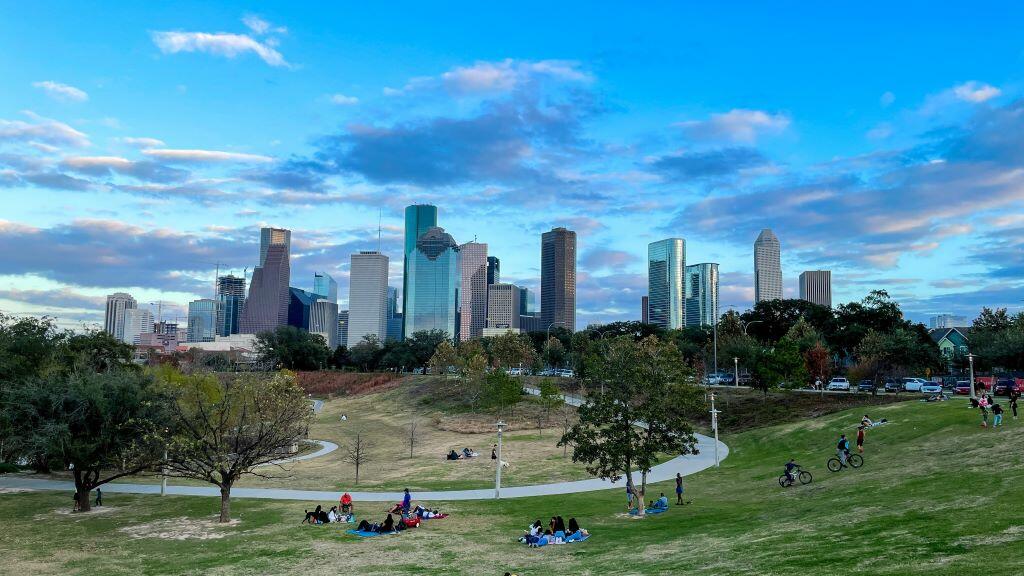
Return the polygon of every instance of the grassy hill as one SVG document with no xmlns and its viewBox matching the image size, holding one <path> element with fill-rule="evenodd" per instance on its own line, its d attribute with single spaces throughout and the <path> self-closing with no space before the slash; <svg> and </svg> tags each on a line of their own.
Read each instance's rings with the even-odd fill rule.
<svg viewBox="0 0 1024 576">
<path fill-rule="evenodd" d="M 217 502 L 204 498 L 107 495 L 108 511 L 86 516 L 67 516 L 70 494 L 30 493 L 0 495 L 0 514 L 7 529 L 0 533 L 0 554 L 9 573 L 76 573 L 473 574 L 669 574 L 954 574 L 958 576 L 1018 574 L 1024 559 L 1024 451 L 1020 447 L 1020 422 L 1009 421 L 1002 430 L 979 429 L 976 414 L 959 401 L 936 404 L 905 402 L 871 408 L 871 417 L 892 422 L 869 433 L 863 469 L 829 474 L 824 465 L 840 432 L 851 433 L 864 410 L 859 408 L 727 436 L 732 452 L 721 468 L 687 478 L 687 497 L 695 503 L 649 519 L 635 520 L 623 515 L 624 495 L 616 491 L 518 500 L 436 503 L 454 516 L 400 536 L 359 540 L 332 526 L 301 526 L 303 503 L 239 500 L 233 505 L 240 522 L 225 528 L 211 525 Z M 523 527 L 538 517 L 545 523 L 552 514 L 577 517 L 594 535 L 587 543 L 529 550 L 514 540 Z M 814 484 L 782 490 L 776 482 L 783 463 L 792 455 L 814 474 Z M 382 506 L 362 503 L 359 512 L 380 519 Z M 670 493 L 668 484 L 654 488 Z"/>
</svg>

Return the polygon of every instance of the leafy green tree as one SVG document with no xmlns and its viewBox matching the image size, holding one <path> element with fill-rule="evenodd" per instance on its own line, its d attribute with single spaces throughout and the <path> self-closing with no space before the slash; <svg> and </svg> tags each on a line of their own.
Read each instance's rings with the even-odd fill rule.
<svg viewBox="0 0 1024 576">
<path fill-rule="evenodd" d="M 436 349 L 441 342 L 446 340 L 450 340 L 450 336 L 444 331 L 439 330 L 413 332 L 412 336 L 404 341 L 415 359 L 415 367 L 426 367 L 429 363 Z"/>
<path fill-rule="evenodd" d="M 312 334 L 293 326 L 280 326 L 273 331 L 265 332 L 257 335 L 255 347 L 261 361 L 267 365 L 276 368 L 283 368 L 291 370 L 315 370 L 323 368 L 327 365 L 331 352 L 322 336 L 318 334 Z"/>
<path fill-rule="evenodd" d="M 489 406 L 497 409 L 498 414 L 510 413 L 511 408 L 521 399 L 522 387 L 518 380 L 503 371 L 494 371 L 486 374 L 483 379 L 483 396 L 485 403 Z"/>
<path fill-rule="evenodd" d="M 115 338 L 107 332 L 99 331 L 89 331 L 84 333 L 68 336 L 60 350 L 63 366 L 73 371 L 80 371 L 105 372 L 116 369 L 135 369 L 132 359 L 134 350 L 133 346 Z"/>
<path fill-rule="evenodd" d="M 741 318 L 748 328 L 747 332 L 757 340 L 771 344 L 780 341 L 786 334 L 801 318 L 821 332 L 828 334 L 834 329 L 835 320 L 831 309 L 804 300 L 792 299 L 763 300 L 756 303 L 753 309 L 742 314 Z"/>
<path fill-rule="evenodd" d="M 431 372 L 435 374 L 445 375 L 449 375 L 453 370 L 457 370 L 459 359 L 458 351 L 455 347 L 449 340 L 445 339 L 438 344 L 429 362 Z"/>
<path fill-rule="evenodd" d="M 1005 309 L 992 310 L 985 308 L 973 324 L 969 337 L 970 351 L 978 356 L 975 360 L 976 368 L 984 370 L 1004 370 L 1009 371 L 1024 370 L 1024 312 L 1010 316 Z"/>
<path fill-rule="evenodd" d="M 332 353 L 330 363 L 332 367 L 340 369 L 350 365 L 350 360 L 347 347 L 343 345 L 338 345 Z"/>
<path fill-rule="evenodd" d="M 569 445 L 573 446 L 573 462 L 583 462 L 590 473 L 615 480 L 625 476 L 629 485 L 635 487 L 634 468 L 640 470 L 640 483 L 635 492 L 642 503 L 645 499 L 647 474 L 663 454 L 687 454 L 695 452 L 696 442 L 692 429 L 684 415 L 696 413 L 704 396 L 698 388 L 687 383 L 689 373 L 677 348 L 653 336 L 638 342 L 627 338 L 616 338 L 593 367 L 591 378 L 604 382 L 606 394 L 591 396 L 579 410 L 579 419 L 558 442 L 560 446 Z"/>
<path fill-rule="evenodd" d="M 68 334 L 59 331 L 51 318 L 17 317 L 0 314 L 0 389 L 7 383 L 11 383 L 31 377 L 42 376 L 57 368 L 57 350 Z"/>
<path fill-rule="evenodd" d="M 939 367 L 941 363 L 937 349 L 930 338 L 925 342 L 920 334 L 909 328 L 900 328 L 887 332 L 869 330 L 855 351 L 861 362 L 867 363 L 875 368 L 875 381 L 884 376 L 900 376 Z"/>
<path fill-rule="evenodd" d="M 813 348 L 824 341 L 822 334 L 801 316 L 794 325 L 789 329 L 784 337 L 785 339 L 795 343 L 800 352 L 804 353 Z"/>
<path fill-rule="evenodd" d="M 554 367 L 558 367 L 562 366 L 566 358 L 566 348 L 560 340 L 552 336 L 545 344 L 543 351 L 544 362 L 549 366 Z"/>
<path fill-rule="evenodd" d="M 766 399 L 769 390 L 784 384 L 788 387 L 799 387 L 805 384 L 808 378 L 804 360 L 796 343 L 784 338 L 773 347 L 763 351 L 758 358 L 753 371 L 753 386 L 763 392 Z"/>
<path fill-rule="evenodd" d="M 375 370 L 383 356 L 383 349 L 377 334 L 367 334 L 362 340 L 348 350 L 349 361 L 360 370 L 365 372 Z"/>
<path fill-rule="evenodd" d="M 535 353 L 528 336 L 511 332 L 507 332 L 497 336 L 489 338 L 489 345 L 490 355 L 493 360 L 493 365 L 499 368 L 528 367 L 532 365 Z"/>
</svg>

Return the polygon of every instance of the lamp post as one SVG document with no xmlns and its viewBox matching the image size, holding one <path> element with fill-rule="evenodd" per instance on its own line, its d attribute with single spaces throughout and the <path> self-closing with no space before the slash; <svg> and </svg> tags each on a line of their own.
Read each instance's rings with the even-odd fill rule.
<svg viewBox="0 0 1024 576">
<path fill-rule="evenodd" d="M 505 423 L 499 420 L 496 424 L 497 430 L 497 450 L 496 469 L 495 492 L 495 499 L 499 499 L 500 497 L 501 474 L 502 466 L 502 435 L 503 429 L 506 425 Z"/>
<path fill-rule="evenodd" d="M 746 337 L 747 334 L 747 329 L 751 324 L 756 323 L 763 323 L 763 321 L 757 320 L 752 320 L 752 321 L 744 323 L 743 328 L 743 332 Z"/>
<path fill-rule="evenodd" d="M 719 468 L 719 463 L 718 440 L 719 436 L 718 431 L 718 425 L 717 416 L 720 412 L 715 408 L 714 399 L 714 394 L 713 391 L 710 395 L 711 405 L 711 409 L 710 411 L 712 419 L 712 426 L 714 433 L 714 448 L 715 466 Z"/>
<path fill-rule="evenodd" d="M 717 351 L 717 332 L 718 316 L 717 305 L 716 307 L 713 328 L 713 361 L 715 377 L 717 382 L 718 376 Z"/>
<path fill-rule="evenodd" d="M 738 388 L 739 383 L 738 376 L 738 357 L 734 357 L 734 372 L 735 384 Z"/>
<path fill-rule="evenodd" d="M 164 454 L 164 462 L 162 468 L 162 475 L 160 493 L 161 497 L 165 495 L 167 486 L 167 472 L 166 463 L 168 456 L 167 451 L 165 447 Z"/>
<path fill-rule="evenodd" d="M 973 353 L 969 353 L 968 355 L 970 375 L 970 398 L 975 400 L 976 396 L 975 388 L 974 367 L 974 360 L 975 356 Z"/>
</svg>

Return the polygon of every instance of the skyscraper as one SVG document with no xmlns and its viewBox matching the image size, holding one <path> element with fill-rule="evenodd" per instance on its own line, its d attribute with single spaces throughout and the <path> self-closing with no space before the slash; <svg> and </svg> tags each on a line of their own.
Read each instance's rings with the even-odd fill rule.
<svg viewBox="0 0 1024 576">
<path fill-rule="evenodd" d="M 389 257 L 376 251 L 363 251 L 351 255 L 350 266 L 348 332 L 347 339 L 351 348 L 357 345 L 367 336 L 373 335 L 382 343 L 387 339 L 388 299 L 388 279 Z"/>
<path fill-rule="evenodd" d="M 492 285 L 500 282 L 500 259 L 494 256 L 487 256 L 487 285 Z"/>
<path fill-rule="evenodd" d="M 339 310 L 338 315 L 338 328 L 337 332 L 340 346 L 348 347 L 347 332 L 349 310 Z"/>
<path fill-rule="evenodd" d="M 783 299 L 782 277 L 780 257 L 780 244 L 779 240 L 770 229 L 763 229 L 754 244 L 754 261 L 755 303 L 768 300 Z"/>
<path fill-rule="evenodd" d="M 649 308 L 649 296 L 641 296 L 641 324 L 649 324 L 649 316 L 648 312 Z"/>
<path fill-rule="evenodd" d="M 338 332 L 338 304 L 327 299 L 319 298 L 314 301 L 310 307 L 309 320 L 309 333 L 322 335 L 328 347 L 333 350 L 339 345 Z"/>
<path fill-rule="evenodd" d="M 217 298 L 218 302 L 217 335 L 226 336 L 239 333 L 239 327 L 241 312 L 244 307 L 245 295 L 245 279 L 230 275 L 217 278 Z"/>
<path fill-rule="evenodd" d="M 290 255 L 290 249 L 291 231 L 286 229 L 268 228 L 261 228 L 261 238 L 259 266 L 264 266 L 267 258 L 267 253 L 270 246 L 276 244 L 284 245 L 286 253 Z"/>
<path fill-rule="evenodd" d="M 407 322 L 410 316 L 408 305 L 410 290 L 410 260 L 414 254 L 419 237 L 432 227 L 437 226 L 437 206 L 422 204 L 406 206 L 405 213 L 403 280 L 402 294 L 403 300 L 403 333 L 408 333 L 404 329 L 404 322 Z"/>
<path fill-rule="evenodd" d="M 519 287 L 512 284 L 497 283 L 491 286 L 488 292 L 488 309 L 487 328 L 503 328 L 520 329 L 520 310 L 521 304 Z"/>
<path fill-rule="evenodd" d="M 154 331 L 153 315 L 150 310 L 135 308 L 124 309 L 124 324 L 122 340 L 129 344 L 139 344 L 140 340 L 142 334 L 148 334 Z"/>
<path fill-rule="evenodd" d="M 717 321 L 719 304 L 719 276 L 717 263 L 701 263 L 686 266 L 685 270 L 686 296 L 685 304 L 686 308 L 686 327 L 714 326 Z"/>
<path fill-rule="evenodd" d="M 399 293 L 397 288 L 388 285 L 388 302 L 387 325 L 387 340 L 401 341 L 403 338 L 402 327 L 403 329 L 403 314 L 399 305 Z"/>
<path fill-rule="evenodd" d="M 315 272 L 314 276 L 313 293 L 330 302 L 337 303 L 337 297 L 338 289 L 337 282 L 331 276 L 324 272 Z"/>
<path fill-rule="evenodd" d="M 312 292 L 293 287 L 289 287 L 289 293 L 288 316 L 288 325 L 298 328 L 305 331 L 311 331 L 310 326 L 312 308 L 315 302 L 321 300 L 320 296 Z"/>
<path fill-rule="evenodd" d="M 535 315 L 537 311 L 535 291 L 532 291 L 524 286 L 519 286 L 520 308 L 520 315 Z"/>
<path fill-rule="evenodd" d="M 254 269 L 248 297 L 245 301 L 239 328 L 242 334 L 255 334 L 273 330 L 288 323 L 288 318 L 290 271 L 290 256 L 289 252 L 290 231 L 286 243 L 272 243 L 268 246 L 264 258 L 261 246 L 261 260 L 264 264 Z"/>
<path fill-rule="evenodd" d="M 126 293 L 119 292 L 107 296 L 104 327 L 104 331 L 119 340 L 123 340 L 124 336 L 124 310 L 137 308 L 137 302 L 132 296 Z"/>
<path fill-rule="evenodd" d="M 404 336 L 409 339 L 417 331 L 442 330 L 450 337 L 458 341 L 460 325 L 458 312 L 461 286 L 461 267 L 459 247 L 452 236 L 439 227 L 431 227 L 417 239 L 415 249 L 407 261 L 408 276 L 406 282 L 408 288 L 404 295 L 405 308 L 404 321 Z"/>
<path fill-rule="evenodd" d="M 541 327 L 546 330 L 550 325 L 561 326 L 571 331 L 575 331 L 576 269 L 576 233 L 563 227 L 558 227 L 542 234 L 541 261 Z"/>
<path fill-rule="evenodd" d="M 929 318 L 929 329 L 938 329 L 962 327 L 968 327 L 972 323 L 968 321 L 967 317 L 949 314 L 939 314 Z"/>
<path fill-rule="evenodd" d="M 684 278 L 685 272 L 685 241 L 680 238 L 671 238 L 649 243 L 648 250 L 648 313 L 649 323 L 668 329 L 678 329 L 686 325 L 685 292 Z"/>
<path fill-rule="evenodd" d="M 211 342 L 215 340 L 218 311 L 217 313 L 218 304 L 216 300 L 210 299 L 199 299 L 188 303 L 188 315 L 187 342 Z"/>
<path fill-rule="evenodd" d="M 466 340 L 482 337 L 483 329 L 487 325 L 488 283 L 489 259 L 487 255 L 488 246 L 484 243 L 468 242 L 460 246 L 461 272 L 462 280 L 460 298 L 460 340 Z"/>
<path fill-rule="evenodd" d="M 831 308 L 832 303 L 831 286 L 831 272 L 827 270 L 819 270 L 815 271 L 804 271 L 799 276 L 799 298 L 819 305 Z"/>
</svg>

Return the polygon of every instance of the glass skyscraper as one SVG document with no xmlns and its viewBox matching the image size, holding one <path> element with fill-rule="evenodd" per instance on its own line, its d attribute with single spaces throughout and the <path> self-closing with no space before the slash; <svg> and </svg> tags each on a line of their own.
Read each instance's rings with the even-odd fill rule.
<svg viewBox="0 0 1024 576">
<path fill-rule="evenodd" d="M 201 299 L 190 302 L 188 308 L 188 317 L 187 342 L 211 342 L 215 340 L 218 303 L 214 299 Z"/>
<path fill-rule="evenodd" d="M 461 284 L 461 263 L 459 247 L 452 236 L 439 227 L 430 227 L 416 242 L 414 251 L 407 259 L 406 291 L 404 295 L 405 310 L 404 319 L 404 336 L 409 339 L 417 331 L 441 330 L 457 341 L 459 337 L 459 303 Z"/>
<path fill-rule="evenodd" d="M 314 279 L 313 292 L 329 302 L 337 303 L 338 286 L 337 283 L 331 276 L 324 272 L 314 272 Z"/>
<path fill-rule="evenodd" d="M 245 279 L 231 275 L 227 275 L 217 278 L 217 298 L 218 302 L 217 335 L 226 336 L 239 333 L 241 312 L 244 306 L 245 296 Z"/>
<path fill-rule="evenodd" d="M 403 327 L 409 317 L 408 296 L 410 292 L 410 260 L 413 256 L 419 237 L 432 227 L 437 226 L 437 207 L 432 205 L 424 204 L 406 206 L 405 213 L 403 279 L 402 293 L 403 297 Z M 407 334 L 409 332 L 403 329 L 403 333 Z"/>
<path fill-rule="evenodd" d="M 754 261 L 755 303 L 767 300 L 777 300 L 783 298 L 783 289 L 780 256 L 781 249 L 779 240 L 770 229 L 763 229 L 754 243 Z"/>
<path fill-rule="evenodd" d="M 576 275 L 576 233 L 563 227 L 557 227 L 542 234 L 541 245 L 541 307 L 540 314 L 543 331 L 552 326 L 560 326 L 570 331 L 575 331 Z"/>
<path fill-rule="evenodd" d="M 648 244 L 649 299 L 648 304 L 649 323 L 668 329 L 678 329 L 686 325 L 685 290 L 683 279 L 685 272 L 685 241 L 680 238 L 670 238 Z"/>
<path fill-rule="evenodd" d="M 294 287 L 289 287 L 289 294 L 288 317 L 288 324 L 306 331 L 310 331 L 310 322 L 312 307 L 315 302 L 321 299 L 319 295 Z"/>
<path fill-rule="evenodd" d="M 686 327 L 714 326 L 718 315 L 719 300 L 718 296 L 719 288 L 718 263 L 701 263 L 686 266 L 685 270 L 686 294 Z"/>
</svg>

